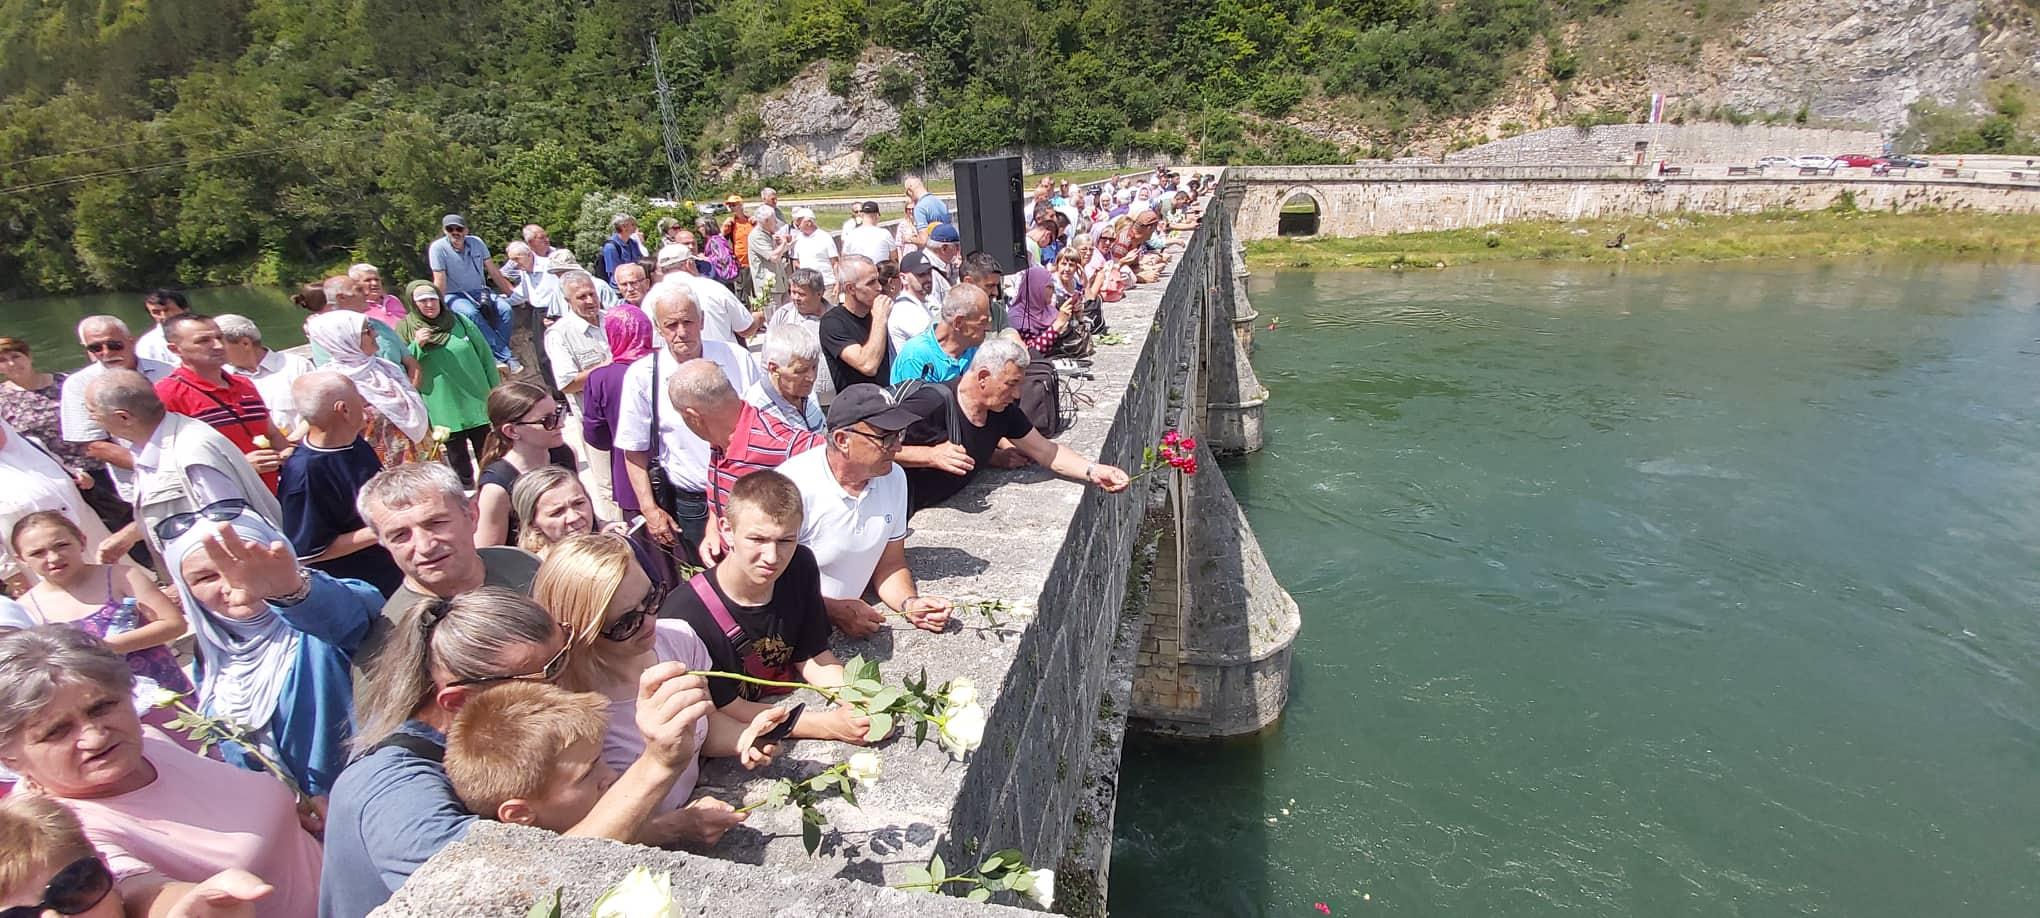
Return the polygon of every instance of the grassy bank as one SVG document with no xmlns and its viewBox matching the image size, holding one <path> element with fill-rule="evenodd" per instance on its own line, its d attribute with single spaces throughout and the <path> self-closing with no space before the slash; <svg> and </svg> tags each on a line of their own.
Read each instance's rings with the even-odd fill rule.
<svg viewBox="0 0 2040 918">
<path fill-rule="evenodd" d="M 1950 212 L 1897 214 L 1865 212 L 1775 212 L 1729 216 L 1681 214 L 1577 222 L 1537 221 L 1484 228 L 1352 238 L 1273 239 L 1248 243 L 1247 259 L 1250 266 L 1294 268 L 1393 267 L 1434 267 L 1523 260 L 1656 263 L 1772 258 L 1883 255 L 1997 255 L 2040 258 L 2040 215 L 1990 215 Z M 1608 246 L 1620 235 L 1626 248 Z"/>
</svg>

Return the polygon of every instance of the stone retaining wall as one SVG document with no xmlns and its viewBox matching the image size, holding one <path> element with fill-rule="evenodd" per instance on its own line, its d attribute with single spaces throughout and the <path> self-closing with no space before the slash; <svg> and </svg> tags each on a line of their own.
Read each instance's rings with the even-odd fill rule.
<svg viewBox="0 0 2040 918">
<path fill-rule="evenodd" d="M 1834 155 L 1846 153 L 1879 154 L 1882 149 L 1882 136 L 1876 131 L 1807 128 L 1795 126 L 1663 123 L 1599 125 L 1583 129 L 1569 126 L 1544 129 L 1445 154 L 1443 161 L 1448 164 L 1481 165 L 1518 164 L 1634 164 L 1667 160 L 1674 163 L 1753 163 L 1765 156 Z"/>
</svg>

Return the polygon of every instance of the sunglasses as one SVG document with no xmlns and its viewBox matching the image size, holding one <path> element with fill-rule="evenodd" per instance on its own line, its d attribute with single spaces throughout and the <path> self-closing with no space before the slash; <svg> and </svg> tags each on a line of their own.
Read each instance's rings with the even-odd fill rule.
<svg viewBox="0 0 2040 918">
<path fill-rule="evenodd" d="M 217 522 L 227 522 L 240 517 L 248 505 L 246 500 L 238 498 L 229 498 L 216 501 L 196 511 L 176 513 L 156 523 L 155 532 L 160 542 L 167 544 L 192 529 L 201 519 Z"/>
<path fill-rule="evenodd" d="M 563 643 L 561 649 L 538 671 L 520 674 L 480 677 L 455 680 L 446 684 L 448 688 L 468 686 L 485 685 L 513 681 L 536 681 L 548 683 L 555 682 L 564 668 L 571 643 Z"/>
<path fill-rule="evenodd" d="M 555 431 L 560 429 L 566 415 L 566 406 L 557 406 L 553 412 L 543 418 L 535 420 L 522 420 L 511 422 L 513 426 L 538 426 L 549 431 Z"/>
<path fill-rule="evenodd" d="M 125 342 L 115 340 L 111 341 L 96 342 L 85 345 L 85 349 L 89 354 L 110 353 L 120 353 L 125 351 L 127 347 Z"/>
<path fill-rule="evenodd" d="M 597 633 L 603 640 L 620 643 L 626 642 L 638 636 L 648 619 L 655 617 L 668 592 L 663 585 L 655 585 L 640 604 L 622 615 L 612 624 Z"/>
<path fill-rule="evenodd" d="M 87 856 L 74 861 L 55 874 L 45 887 L 42 898 L 37 904 L 10 907 L 0 911 L 0 918 L 38 918 L 46 910 L 65 915 L 75 915 L 88 911 L 103 901 L 113 888 L 113 878 L 108 868 L 97 856 Z"/>
</svg>

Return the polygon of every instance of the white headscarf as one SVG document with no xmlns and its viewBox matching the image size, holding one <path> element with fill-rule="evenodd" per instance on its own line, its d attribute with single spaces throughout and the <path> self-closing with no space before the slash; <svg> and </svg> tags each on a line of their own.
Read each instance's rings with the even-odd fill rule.
<svg viewBox="0 0 2040 918">
<path fill-rule="evenodd" d="M 201 604 L 190 590 L 181 565 L 217 530 L 205 520 L 170 543 L 165 550 L 167 565 L 186 615 L 196 633 L 200 697 L 205 711 L 252 730 L 263 730 L 272 719 L 290 676 L 303 635 L 266 606 L 259 615 L 243 622 L 221 616 Z M 287 541 L 284 535 L 256 514 L 245 511 L 229 524 L 241 537 L 262 545 Z"/>
<path fill-rule="evenodd" d="M 0 475 L 0 575 L 26 574 L 6 543 L 14 524 L 21 518 L 35 512 L 52 510 L 64 513 L 85 535 L 85 548 L 90 552 L 109 536 L 107 530 L 76 489 L 69 473 L 60 463 L 6 422 L 0 422 Z"/>
<path fill-rule="evenodd" d="M 423 442 L 430 428 L 425 405 L 399 367 L 361 349 L 360 340 L 368 320 L 364 315 L 347 310 L 336 309 L 310 317 L 306 325 L 307 338 L 331 355 L 330 367 L 349 377 L 369 404 L 414 442 Z"/>
</svg>

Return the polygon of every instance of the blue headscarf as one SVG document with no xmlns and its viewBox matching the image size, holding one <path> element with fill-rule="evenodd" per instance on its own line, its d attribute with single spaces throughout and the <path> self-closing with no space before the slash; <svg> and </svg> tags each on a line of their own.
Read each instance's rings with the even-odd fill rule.
<svg viewBox="0 0 2040 918">
<path fill-rule="evenodd" d="M 201 604 L 189 588 L 181 565 L 218 531 L 210 521 L 203 521 L 168 544 L 165 553 L 170 574 L 197 637 L 201 708 L 212 716 L 225 718 L 252 730 L 263 730 L 275 714 L 285 686 L 291 677 L 303 635 L 266 606 L 252 619 L 238 621 L 222 616 Z M 277 542 L 289 543 L 284 535 L 257 514 L 246 510 L 228 525 L 243 538 L 265 546 Z"/>
</svg>

